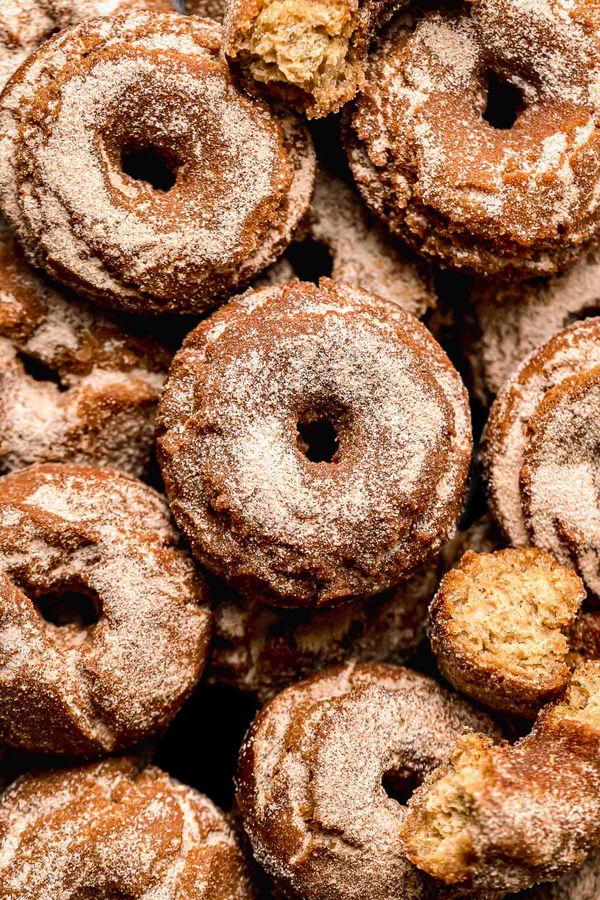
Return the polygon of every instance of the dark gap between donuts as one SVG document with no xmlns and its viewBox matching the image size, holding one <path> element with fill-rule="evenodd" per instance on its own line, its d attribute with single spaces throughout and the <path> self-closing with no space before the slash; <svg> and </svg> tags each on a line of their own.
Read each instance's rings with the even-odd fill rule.
<svg viewBox="0 0 600 900">
<path fill-rule="evenodd" d="M 382 785 L 387 796 L 402 805 L 406 805 L 414 792 L 422 783 L 422 778 L 416 774 L 407 772 L 401 773 L 390 771 L 384 774 L 382 778 Z"/>
<path fill-rule="evenodd" d="M 309 237 L 304 240 L 292 242 L 286 252 L 286 256 L 293 268 L 295 273 L 300 280 L 318 284 L 320 277 L 330 277 L 333 269 L 333 262 L 331 254 L 326 246 Z"/>
<path fill-rule="evenodd" d="M 179 161 L 167 151 L 152 145 L 145 147 L 131 145 L 124 148 L 121 158 L 121 164 L 123 172 L 133 179 L 146 182 L 155 190 L 167 193 L 173 188 L 177 180 L 177 174 L 180 167 Z"/>
<path fill-rule="evenodd" d="M 510 130 L 525 107 L 523 95 L 519 88 L 507 80 L 500 77 L 497 73 L 491 71 L 486 74 L 487 88 L 487 99 L 486 106 L 483 112 L 483 119 L 495 129 Z"/>
<path fill-rule="evenodd" d="M 17 357 L 23 366 L 25 373 L 36 381 L 43 382 L 48 382 L 56 384 L 61 392 L 67 390 L 67 386 L 63 385 L 57 372 L 56 372 L 37 359 L 24 353 L 18 352 Z"/>
<path fill-rule="evenodd" d="M 339 444 L 337 432 L 332 422 L 324 417 L 297 423 L 298 437 L 298 446 L 302 453 L 311 461 L 316 463 L 323 462 L 332 463 L 339 448 Z"/>
<path fill-rule="evenodd" d="M 101 602 L 98 596 L 93 591 L 57 590 L 36 597 L 34 603 L 41 617 L 47 622 L 57 627 L 74 626 L 80 630 L 88 630 L 99 622 L 101 611 Z"/>
</svg>

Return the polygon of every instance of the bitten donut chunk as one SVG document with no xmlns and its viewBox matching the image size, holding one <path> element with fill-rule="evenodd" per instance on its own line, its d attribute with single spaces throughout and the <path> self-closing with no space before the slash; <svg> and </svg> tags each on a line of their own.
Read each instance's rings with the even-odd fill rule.
<svg viewBox="0 0 600 900">
<path fill-rule="evenodd" d="M 154 445 L 154 414 L 172 355 L 168 348 L 143 332 L 143 325 L 123 316 L 111 318 L 53 284 L 27 265 L 10 234 L 0 231 L 0 473 L 40 462 L 70 462 L 111 465 L 138 476 L 147 475 Z"/>
<path fill-rule="evenodd" d="M 0 102 L 0 204 L 31 262 L 85 297 L 130 312 L 204 312 L 261 271 L 284 250 L 310 201 L 314 176 L 314 155 L 307 131 L 291 116 L 280 116 L 263 103 L 251 99 L 235 86 L 221 54 L 221 30 L 217 23 L 198 18 L 138 11 L 75 25 L 41 46 L 12 79 Z"/>
<path fill-rule="evenodd" d="M 508 892 L 530 887 L 537 882 L 555 879 L 584 861 L 600 842 L 600 662 L 587 662 L 576 671 L 564 699 L 543 709 L 530 734 L 513 745 L 494 746 L 484 735 L 469 735 L 459 738 L 450 764 L 433 772 L 410 798 L 401 838 L 411 861 L 429 874 L 459 888 Z"/>
<path fill-rule="evenodd" d="M 560 694 L 569 682 L 569 634 L 586 594 L 583 583 L 573 570 L 560 565 L 550 554 L 534 548 L 501 550 L 494 553 L 466 553 L 458 565 L 444 576 L 429 611 L 428 633 L 440 670 L 453 686 L 469 696 L 504 712 L 533 717 L 542 705 Z"/>
<path fill-rule="evenodd" d="M 41 44 L 58 31 L 66 27 L 88 19 L 115 14 L 135 9 L 143 9 L 167 12 L 173 8 L 168 0 L 11 0 L 2 4 L 0 11 L 0 92 L 12 75 L 21 65 Z"/>
<path fill-rule="evenodd" d="M 489 276 L 523 278 L 555 273 L 570 264 L 597 237 L 600 226 L 600 133 L 597 127 L 600 105 L 595 78 L 600 60 L 598 4 L 564 0 L 481 0 L 426 13 L 412 29 L 400 20 L 386 34 L 371 59 L 365 85 L 346 133 L 352 171 L 368 204 L 400 236 L 423 255 L 450 266 Z"/>
<path fill-rule="evenodd" d="M 323 278 L 318 286 L 297 281 L 245 293 L 195 328 L 174 360 L 158 415 L 158 452 L 171 508 L 197 559 L 245 595 L 283 606 L 324 606 L 366 597 L 391 587 L 434 554 L 452 532 L 461 506 L 471 453 L 470 421 L 464 388 L 457 372 L 424 326 L 402 310 L 360 290 Z"/>
<path fill-rule="evenodd" d="M 225 8 L 224 31 L 224 46 L 227 57 L 251 92 L 275 97 L 291 105 L 311 118 L 324 116 L 339 109 L 356 95 L 364 83 L 367 55 L 372 38 L 384 21 L 405 4 L 404 0 L 296 0 L 293 4 L 285 0 L 230 0 Z"/>
<path fill-rule="evenodd" d="M 482 457 L 484 461 L 492 510 L 513 547 L 533 545 L 549 551 L 563 564 L 573 566 L 582 577 L 593 599 L 600 598 L 600 514 L 597 499 L 599 457 L 596 438 L 600 412 L 600 318 L 592 318 L 561 331 L 524 361 L 500 393 L 492 408 L 484 441 Z"/>
<path fill-rule="evenodd" d="M 62 900 L 68 898 L 154 900 L 252 900 L 256 897 L 249 866 L 224 815 L 208 798 L 174 780 L 153 765 L 141 769 L 132 759 L 110 759 L 88 766 L 48 772 L 34 772 L 21 777 L 0 797 L 0 893 L 5 900 Z"/>
<path fill-rule="evenodd" d="M 263 703 L 294 682 L 328 666 L 351 660 L 403 663 L 412 656 L 424 637 L 424 626 L 427 607 L 438 584 L 441 566 L 439 559 L 425 564 L 398 585 L 374 597 L 330 609 L 286 610 L 266 605 L 257 597 L 250 600 L 229 589 L 220 581 L 212 587 L 215 626 L 208 669 L 208 680 L 226 683 L 252 693 Z M 587 630 L 581 641 L 590 639 Z"/>
<path fill-rule="evenodd" d="M 198 682 L 205 660 L 211 617 L 206 601 L 206 590 L 186 552 L 180 551 L 163 497 L 134 478 L 113 469 L 51 464 L 34 466 L 0 478 L 0 740 L 14 747 L 36 751 L 88 756 L 99 755 L 135 743 L 168 723 Z"/>
<path fill-rule="evenodd" d="M 260 711 L 240 752 L 237 799 L 255 856 L 287 896 L 309 900 L 423 900 L 438 896 L 434 883 L 407 861 L 398 839 L 406 812 L 405 805 L 388 794 L 408 792 L 432 769 L 448 758 L 446 752 L 460 733 L 481 728 L 488 734 L 495 734 L 491 721 L 429 678 L 398 666 L 353 664 L 329 669 L 280 693 Z"/>
</svg>

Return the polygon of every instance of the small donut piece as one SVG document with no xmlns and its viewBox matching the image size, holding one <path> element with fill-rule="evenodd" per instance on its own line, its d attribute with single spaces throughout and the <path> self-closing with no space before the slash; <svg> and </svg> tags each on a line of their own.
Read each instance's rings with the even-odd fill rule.
<svg viewBox="0 0 600 900">
<path fill-rule="evenodd" d="M 480 275 L 519 279 L 551 274 L 568 266 L 597 237 L 600 226 L 599 190 L 600 168 L 599 100 L 594 85 L 600 53 L 598 4 L 549 0 L 533 3 L 522 0 L 481 0 L 426 13 L 412 28 L 400 19 L 385 35 L 371 59 L 364 87 L 347 130 L 347 146 L 354 177 L 369 206 L 388 223 L 392 231 L 427 258 Z M 486 105 L 504 92 L 516 93 L 514 125 L 496 124 Z"/>
<path fill-rule="evenodd" d="M 440 572 L 439 559 L 422 565 L 407 580 L 375 597 L 331 609 L 303 610 L 284 610 L 265 605 L 257 598 L 249 600 L 226 588 L 221 581 L 213 587 L 215 630 L 208 667 L 208 679 L 213 682 L 223 682 L 255 694 L 261 704 L 292 683 L 326 667 L 353 659 L 365 661 L 403 663 L 413 655 L 424 635 L 424 622 L 428 604 L 438 584 Z"/>
<path fill-rule="evenodd" d="M 458 735 L 467 730 L 483 728 L 488 735 L 496 733 L 490 720 L 425 676 L 398 666 L 362 663 L 331 668 L 283 691 L 260 711 L 240 752 L 237 800 L 256 857 L 287 895 L 310 900 L 423 900 L 436 896 L 434 883 L 409 865 L 397 838 L 407 811 L 403 804 L 385 793 L 394 780 L 396 790 L 408 789 L 447 756 L 447 750 Z"/>
<path fill-rule="evenodd" d="M 246 0 L 229 0 L 226 6 L 224 24 L 224 47 L 226 55 L 250 93 L 274 97 L 304 113 L 310 118 L 321 117 L 338 110 L 355 96 L 364 84 L 367 55 L 371 41 L 378 28 L 398 9 L 405 5 L 405 0 L 281 0 L 262 0 L 258 4 Z"/>
<path fill-rule="evenodd" d="M 130 312 L 204 312 L 263 270 L 284 250 L 309 203 L 314 179 L 314 154 L 307 130 L 292 116 L 279 114 L 236 88 L 221 54 L 221 30 L 217 23 L 194 17 L 138 11 L 72 26 L 44 44 L 14 75 L 0 102 L 0 205 L 31 262 L 86 298 Z"/>
<path fill-rule="evenodd" d="M 169 0 L 15 0 L 3 4 L 0 10 L 0 92 L 12 75 L 39 46 L 57 31 L 76 23 L 100 16 L 112 15 L 134 9 L 148 9 L 164 12 L 173 10 Z"/>
<path fill-rule="evenodd" d="M 306 225 L 307 235 L 327 248 L 332 258 L 331 277 L 335 280 L 352 284 L 383 298 L 418 317 L 423 316 L 427 310 L 435 306 L 437 301 L 430 272 L 411 252 L 391 235 L 384 226 L 370 215 L 355 192 L 341 179 L 321 168 L 317 173 L 314 194 Z"/>
<path fill-rule="evenodd" d="M 583 582 L 573 571 L 562 566 L 548 553 L 533 548 L 500 550 L 493 553 L 466 553 L 458 565 L 444 576 L 429 611 L 428 633 L 440 670 L 452 685 L 466 694 L 498 710 L 519 715 L 534 717 L 541 705 L 556 697 L 565 689 L 570 677 L 568 636 L 585 596 Z"/>
<path fill-rule="evenodd" d="M 586 663 L 575 672 L 563 701 L 543 708 L 530 734 L 513 745 L 494 746 L 483 734 L 459 737 L 450 764 L 433 772 L 411 798 L 401 837 L 409 859 L 425 872 L 461 889 L 512 891 L 528 888 L 539 881 L 554 879 L 583 862 L 588 854 L 600 844 L 600 661 Z"/>
<path fill-rule="evenodd" d="M 7 900 L 58 900 L 64 898 L 164 900 L 253 900 L 256 895 L 249 866 L 223 813 L 205 796 L 169 777 L 155 766 L 140 767 L 131 759 L 108 759 L 92 765 L 47 772 L 32 772 L 18 779 L 0 798 L 0 894 Z"/>
<path fill-rule="evenodd" d="M 211 622 L 205 587 L 187 554 L 179 548 L 164 499 L 148 486 L 114 469 L 49 463 L 28 468 L 0 478 L 0 740 L 8 745 L 37 752 L 87 756 L 103 754 L 135 743 L 168 723 L 198 682 L 205 661 Z"/>
<path fill-rule="evenodd" d="M 360 290 L 323 278 L 318 286 L 297 281 L 245 293 L 206 320 L 189 335 L 173 363 L 157 419 L 159 460 L 174 515 L 200 562 L 246 596 L 283 606 L 323 606 L 368 597 L 396 584 L 435 553 L 453 529 L 463 498 L 471 448 L 469 411 L 461 378 L 425 327 L 402 310 Z"/>
<path fill-rule="evenodd" d="M 533 545 L 549 551 L 562 563 L 574 567 L 582 577 L 590 594 L 597 600 L 600 596 L 600 518 L 596 489 L 599 461 L 595 437 L 600 414 L 600 318 L 592 318 L 568 328 L 556 335 L 523 362 L 499 395 L 492 408 L 483 443 L 482 451 L 492 511 L 513 547 Z"/>
<path fill-rule="evenodd" d="M 140 334 L 140 324 L 123 317 L 111 318 L 53 284 L 28 266 L 10 234 L 0 231 L 0 472 L 4 473 L 38 462 L 58 461 L 111 465 L 138 476 L 147 475 L 154 445 L 154 414 L 173 352 L 152 337 Z"/>
<path fill-rule="evenodd" d="M 489 406 L 503 385 L 522 361 L 554 335 L 576 321 L 600 313 L 600 249 L 594 247 L 563 274 L 546 279 L 537 279 L 520 283 L 479 281 L 472 292 L 465 323 L 463 349 L 470 366 L 475 393 L 485 406 Z"/>
</svg>

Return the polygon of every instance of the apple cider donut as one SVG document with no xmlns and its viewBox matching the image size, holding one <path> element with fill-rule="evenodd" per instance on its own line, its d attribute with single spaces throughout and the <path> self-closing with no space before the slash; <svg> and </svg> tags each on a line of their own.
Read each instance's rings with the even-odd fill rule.
<svg viewBox="0 0 600 900">
<path fill-rule="evenodd" d="M 213 587 L 214 635 L 208 667 L 209 681 L 226 683 L 252 693 L 263 703 L 292 683 L 328 666 L 351 660 L 403 663 L 413 655 L 424 635 L 424 623 L 428 604 L 438 584 L 440 572 L 439 559 L 422 565 L 407 580 L 375 597 L 331 609 L 301 610 L 285 610 L 266 605 L 258 598 L 248 599 L 229 589 L 221 582 Z"/>
<path fill-rule="evenodd" d="M 483 454 L 492 510 L 513 547 L 533 545 L 549 551 L 563 564 L 573 566 L 582 577 L 592 598 L 600 598 L 600 517 L 596 485 L 600 475 L 597 442 L 597 424 L 600 420 L 600 318 L 592 318 L 568 328 L 556 335 L 524 361 L 504 387 L 493 405 L 484 439 Z"/>
<path fill-rule="evenodd" d="M 583 582 L 573 571 L 562 566 L 549 554 L 534 548 L 500 550 L 493 553 L 466 553 L 458 565 L 444 576 L 429 611 L 428 630 L 432 647 L 441 672 L 455 688 L 495 709 L 514 714 L 533 717 L 544 703 L 556 697 L 565 689 L 570 677 L 568 637 L 585 596 Z"/>
<path fill-rule="evenodd" d="M 386 34 L 371 59 L 365 85 L 347 129 L 347 144 L 354 177 L 368 204 L 403 239 L 425 257 L 482 275 L 523 278 L 551 274 L 568 266 L 596 238 L 600 229 L 600 133 L 597 127 L 600 103 L 595 79 L 600 59 L 598 4 L 556 0 L 481 0 L 426 13 L 412 29 L 399 20 Z M 511 119 L 497 117 L 497 107 L 508 108 Z"/>
<path fill-rule="evenodd" d="M 447 750 L 461 733 L 478 728 L 495 735 L 491 721 L 429 678 L 401 667 L 381 664 L 350 664 L 326 670 L 281 692 L 259 712 L 240 753 L 237 800 L 255 856 L 287 896 L 313 900 L 422 900 L 438 896 L 433 882 L 408 863 L 397 838 L 407 812 L 402 799 L 393 799 L 408 791 L 447 756 Z"/>
<path fill-rule="evenodd" d="M 174 359 L 157 418 L 159 460 L 174 515 L 200 562 L 246 596 L 283 606 L 325 606 L 367 597 L 395 585 L 435 553 L 454 528 L 462 502 L 471 453 L 470 421 L 464 388 L 458 374 L 426 328 L 405 311 L 356 288 L 322 278 L 319 286 L 298 281 L 244 293 L 198 325 Z"/>
<path fill-rule="evenodd" d="M 261 271 L 285 249 L 310 200 L 314 175 L 314 155 L 308 134 L 295 118 L 278 114 L 235 87 L 221 53 L 221 30 L 217 23 L 198 18 L 138 11 L 75 25 L 44 44 L 13 77 L 0 102 L 0 204 L 31 262 L 86 298 L 131 312 L 204 312 Z"/>
<path fill-rule="evenodd" d="M 206 797 L 176 781 L 154 766 L 140 767 L 130 758 L 107 760 L 87 766 L 54 771 L 29 773 L 16 781 L 0 798 L 0 895 L 7 900 L 58 900 L 76 898 L 144 900 L 168 898 L 184 900 L 253 900 L 256 896 L 249 865 L 223 813 Z"/>
<path fill-rule="evenodd" d="M 527 888 L 538 882 L 555 879 L 580 864 L 600 843 L 600 661 L 584 663 L 574 674 L 566 694 L 560 702 L 543 708 L 530 734 L 511 746 L 507 744 L 496 746 L 484 735 L 468 735 L 458 739 L 450 765 L 439 767 L 411 797 L 401 836 L 409 859 L 424 872 L 464 890 L 494 890 L 508 892 Z"/>
<path fill-rule="evenodd" d="M 154 338 L 139 334 L 141 325 L 124 317 L 112 318 L 66 292 L 29 267 L 9 233 L 0 231 L 0 472 L 6 472 L 39 462 L 73 462 L 115 466 L 140 477 L 148 472 L 154 443 L 154 415 L 172 353 Z"/>
<path fill-rule="evenodd" d="M 335 112 L 354 97 L 364 84 L 367 54 L 372 39 L 378 29 L 407 0 L 293 0 L 263 0 L 255 4 L 247 0 L 229 0 L 226 6 L 224 24 L 224 48 L 229 60 L 251 93 L 267 95 L 283 101 L 312 118 Z"/>
<path fill-rule="evenodd" d="M 470 366 L 474 390 L 484 405 L 488 407 L 503 385 L 523 360 L 555 334 L 577 321 L 600 313 L 600 249 L 592 248 L 564 273 L 547 279 L 538 279 L 522 282 L 479 281 L 471 295 L 464 334 L 463 349 Z"/>
<path fill-rule="evenodd" d="M 204 665 L 211 622 L 204 583 L 197 577 L 191 560 L 179 546 L 164 499 L 149 487 L 116 469 L 49 463 L 24 469 L 0 478 L 0 740 L 10 746 L 42 753 L 94 756 L 131 745 L 167 724 L 196 685 Z"/>
</svg>

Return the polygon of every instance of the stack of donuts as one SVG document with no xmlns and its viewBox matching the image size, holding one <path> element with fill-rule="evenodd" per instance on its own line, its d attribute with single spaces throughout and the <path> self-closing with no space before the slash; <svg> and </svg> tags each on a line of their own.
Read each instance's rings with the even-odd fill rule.
<svg viewBox="0 0 600 900">
<path fill-rule="evenodd" d="M 0 0 L 0 900 L 501 900 L 599 900 L 600 874 L 600 2 L 592 0 Z"/>
</svg>

